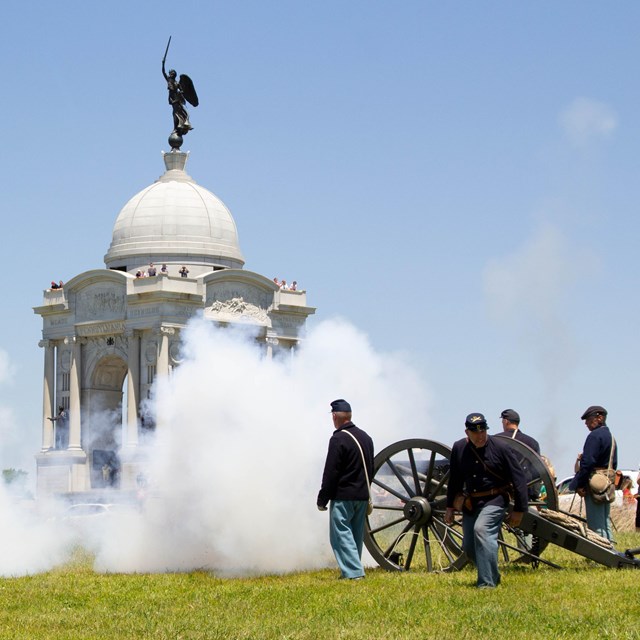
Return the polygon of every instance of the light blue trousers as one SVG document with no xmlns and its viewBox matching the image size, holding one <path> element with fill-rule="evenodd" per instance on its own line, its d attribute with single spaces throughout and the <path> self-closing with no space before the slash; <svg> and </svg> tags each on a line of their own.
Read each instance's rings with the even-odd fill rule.
<svg viewBox="0 0 640 640">
<path fill-rule="evenodd" d="M 343 578 L 354 578 L 364 576 L 365 572 L 361 561 L 364 533 L 364 528 L 368 501 L 344 500 L 332 500 L 330 504 L 330 542 Z"/>
<path fill-rule="evenodd" d="M 488 505 L 470 515 L 463 513 L 463 548 L 468 557 L 476 566 L 478 575 L 477 580 L 477 587 L 496 587 L 500 581 L 500 576 L 498 568 L 498 537 L 505 514 L 505 508 L 497 505 Z"/>
<path fill-rule="evenodd" d="M 587 491 L 584 499 L 585 504 L 587 524 L 588 528 L 600 535 L 610 540 L 613 540 L 612 530 L 610 516 L 610 502 L 598 503 L 594 502 L 588 490 Z"/>
</svg>

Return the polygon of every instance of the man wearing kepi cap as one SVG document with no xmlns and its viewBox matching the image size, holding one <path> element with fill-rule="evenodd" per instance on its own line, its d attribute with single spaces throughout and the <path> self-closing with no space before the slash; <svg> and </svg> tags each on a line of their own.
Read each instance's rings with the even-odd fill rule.
<svg viewBox="0 0 640 640">
<path fill-rule="evenodd" d="M 540 446 L 537 440 L 523 432 L 520 428 L 520 415 L 514 409 L 506 409 L 501 412 L 500 416 L 502 423 L 503 431 L 495 435 L 517 440 L 531 448 L 536 453 L 540 456 Z M 536 475 L 535 469 L 530 466 L 528 460 L 520 456 L 517 456 L 526 479 L 529 486 L 528 493 L 529 500 L 537 500 L 539 496 L 542 483 L 533 481 Z M 524 545 L 525 550 L 531 550 L 533 542 L 533 538 L 532 534 L 524 534 L 518 538 L 518 547 Z"/>
<path fill-rule="evenodd" d="M 342 398 L 331 402 L 331 412 L 333 424 L 335 430 L 330 439 L 321 486 L 317 500 L 318 510 L 325 511 L 330 500 L 330 542 L 343 578 L 352 579 L 364 578 L 364 570 L 361 560 L 365 522 L 369 500 L 369 480 L 373 477 L 374 443 L 368 434 L 351 422 L 352 412 L 350 404 Z"/>
<path fill-rule="evenodd" d="M 477 586 L 483 588 L 495 587 L 501 582 L 498 567 L 498 536 L 510 502 L 509 491 L 513 494 L 514 508 L 509 518 L 509 525 L 518 526 L 528 505 L 526 479 L 514 454 L 502 438 L 489 437 L 487 432 L 489 428 L 483 413 L 471 413 L 465 419 L 465 432 L 467 437 L 454 443 L 450 460 L 450 474 L 447 492 L 445 523 L 449 525 L 453 524 L 455 510 L 463 510 L 463 548 L 467 556 L 477 567 Z"/>
<path fill-rule="evenodd" d="M 610 504 L 606 502 L 595 502 L 589 490 L 589 479 L 597 469 L 617 469 L 617 449 L 613 437 L 606 424 L 607 412 L 603 406 L 594 405 L 587 408 L 581 417 L 590 432 L 585 441 L 580 459 L 579 467 L 575 476 L 569 485 L 569 490 L 574 491 L 584 498 L 588 528 L 609 539 L 613 540 L 610 516 Z"/>
<path fill-rule="evenodd" d="M 538 442 L 532 437 L 522 432 L 523 431 L 519 428 L 520 422 L 520 416 L 514 409 L 507 409 L 502 412 L 500 417 L 502 421 L 503 432 L 498 434 L 497 435 L 518 440 L 532 449 L 540 456 L 540 447 Z"/>
</svg>

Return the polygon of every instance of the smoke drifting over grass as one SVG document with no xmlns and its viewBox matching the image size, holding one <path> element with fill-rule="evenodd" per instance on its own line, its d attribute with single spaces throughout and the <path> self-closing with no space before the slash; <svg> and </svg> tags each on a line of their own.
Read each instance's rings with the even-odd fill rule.
<svg viewBox="0 0 640 640">
<path fill-rule="evenodd" d="M 195 320 L 184 333 L 183 362 L 169 379 L 159 381 L 154 392 L 158 421 L 156 441 L 150 446 L 148 461 L 149 487 L 142 515 L 111 518 L 84 540 L 95 553 L 97 571 L 141 572 L 179 571 L 202 568 L 230 576 L 285 572 L 331 566 L 335 563 L 328 542 L 328 517 L 315 506 L 329 438 L 333 430 L 329 415 L 330 401 L 343 396 L 353 404 L 354 422 L 372 434 L 377 450 L 404 437 L 429 437 L 427 418 L 428 393 L 417 373 L 398 355 L 376 353 L 363 334 L 343 320 L 326 321 L 315 327 L 295 357 L 267 359 L 256 344 L 251 329 L 220 329 L 202 320 Z M 46 570 L 26 556 L 23 568 L 0 566 L 1 575 Z M 15 559 L 23 556 L 19 540 L 13 539 Z"/>
<path fill-rule="evenodd" d="M 67 527 L 57 527 L 55 520 L 43 513 L 38 515 L 22 506 L 15 495 L 0 481 L 0 516 L 2 523 L 0 530 L 0 576 L 18 576 L 46 571 L 67 560 L 70 552 L 71 533 Z"/>
</svg>

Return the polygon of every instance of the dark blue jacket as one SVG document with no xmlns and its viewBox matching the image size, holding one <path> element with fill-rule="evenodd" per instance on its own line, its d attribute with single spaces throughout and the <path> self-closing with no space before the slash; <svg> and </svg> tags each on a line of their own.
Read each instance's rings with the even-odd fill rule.
<svg viewBox="0 0 640 640">
<path fill-rule="evenodd" d="M 530 447 L 532 449 L 540 456 L 540 447 L 538 441 L 532 437 L 524 433 L 518 428 L 515 433 L 515 439 Z M 510 432 L 503 432 L 501 433 L 497 433 L 496 436 L 502 437 L 511 438 L 512 436 Z"/>
<path fill-rule="evenodd" d="M 489 436 L 484 447 L 476 449 L 467 438 L 455 442 L 452 449 L 450 461 L 450 474 L 447 492 L 447 507 L 452 507 L 456 494 L 463 492 L 468 494 L 501 488 L 510 483 L 513 485 L 515 511 L 523 512 L 527 510 L 528 503 L 526 478 L 514 453 L 502 438 Z M 507 506 L 508 500 L 505 495 L 499 494 L 495 496 L 478 497 L 472 500 L 474 508 L 492 504 Z M 484 463 L 480 462 L 478 455 Z"/>
<path fill-rule="evenodd" d="M 579 470 L 569 485 L 569 490 L 574 491 L 579 488 L 583 488 L 587 487 L 589 478 L 593 471 L 600 468 L 608 468 L 611 453 L 612 435 L 609 429 L 605 424 L 590 432 L 585 441 Z M 614 450 L 612 462 L 612 469 L 617 469 L 617 445 Z"/>
<path fill-rule="evenodd" d="M 317 505 L 324 508 L 330 500 L 369 500 L 369 488 L 367 484 L 361 453 L 353 439 L 343 431 L 347 430 L 356 437 L 364 453 L 369 481 L 373 479 L 373 469 L 374 449 L 373 442 L 367 433 L 355 426 L 352 422 L 348 422 L 334 431 L 330 440 L 321 486 L 317 500 Z"/>
</svg>

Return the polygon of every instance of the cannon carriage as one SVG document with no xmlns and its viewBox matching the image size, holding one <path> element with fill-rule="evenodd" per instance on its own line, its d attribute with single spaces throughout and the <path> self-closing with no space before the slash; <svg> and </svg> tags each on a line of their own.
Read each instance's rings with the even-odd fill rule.
<svg viewBox="0 0 640 640">
<path fill-rule="evenodd" d="M 414 568 L 430 571 L 449 571 L 461 569 L 468 561 L 462 549 L 462 530 L 460 513 L 452 526 L 445 524 L 446 497 L 451 449 L 444 444 L 424 439 L 408 439 L 391 444 L 376 455 L 371 486 L 374 509 L 367 519 L 365 530 L 365 545 L 377 563 L 383 568 L 394 571 L 407 571 Z M 582 518 L 560 510 L 555 483 L 544 461 L 530 448 L 517 440 L 505 439 L 518 458 L 528 478 L 530 505 L 517 530 L 504 523 L 499 539 L 499 553 L 504 561 L 526 562 L 538 567 L 540 563 L 559 568 L 557 564 L 543 558 L 542 554 L 549 544 L 554 544 L 605 566 L 619 568 L 640 568 L 640 548 L 618 552 L 610 541 L 587 529 Z"/>
</svg>

